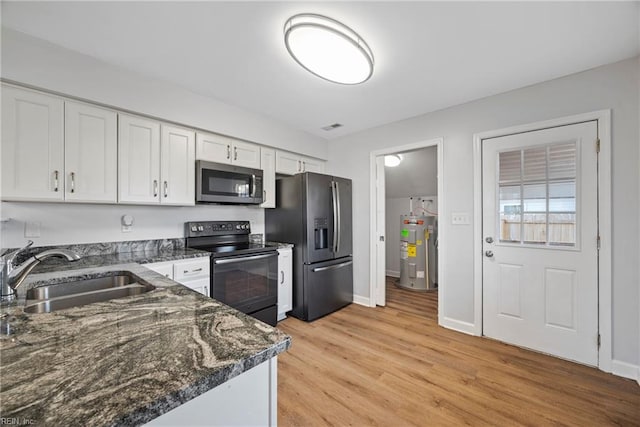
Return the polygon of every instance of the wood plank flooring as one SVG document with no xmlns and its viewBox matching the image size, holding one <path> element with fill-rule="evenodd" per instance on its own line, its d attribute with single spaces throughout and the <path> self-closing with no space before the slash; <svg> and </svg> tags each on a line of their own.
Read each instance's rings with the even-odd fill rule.
<svg viewBox="0 0 640 427">
<path fill-rule="evenodd" d="M 292 348 L 279 356 L 278 377 L 278 421 L 280 426 L 456 426 L 460 425 L 529 426 L 563 425 L 574 426 L 640 426 L 640 386 L 635 382 L 604 373 L 599 370 L 479 337 L 473 337 L 437 326 L 437 292 L 416 293 L 395 287 L 387 278 L 387 307 L 368 308 L 354 304 L 311 323 L 288 317 L 277 326 L 293 338 Z"/>
</svg>

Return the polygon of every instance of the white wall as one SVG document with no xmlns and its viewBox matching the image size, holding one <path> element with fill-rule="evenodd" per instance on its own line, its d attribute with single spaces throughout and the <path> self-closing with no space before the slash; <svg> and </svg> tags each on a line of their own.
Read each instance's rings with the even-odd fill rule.
<svg viewBox="0 0 640 427">
<path fill-rule="evenodd" d="M 468 212 L 473 219 L 473 134 L 485 131 L 604 109 L 612 109 L 613 207 L 612 217 L 613 229 L 613 358 L 633 364 L 639 364 L 638 320 L 639 302 L 638 288 L 639 230 L 639 175 L 638 169 L 639 148 L 638 103 L 639 67 L 636 58 L 561 78 L 361 132 L 329 142 L 329 172 L 353 179 L 355 215 L 361 219 L 354 223 L 354 291 L 361 300 L 369 299 L 369 156 L 372 151 L 443 137 L 444 167 L 440 174 L 443 180 L 446 211 L 441 213 L 439 225 L 446 237 L 443 269 L 440 276 L 441 286 L 446 288 L 446 298 L 443 302 L 443 316 L 470 324 L 474 324 L 473 251 L 473 226 L 450 226 L 451 212 Z"/>
<path fill-rule="evenodd" d="M 410 211 L 410 199 L 406 197 L 399 198 L 387 197 L 385 203 L 386 214 L 385 219 L 386 223 L 385 228 L 386 243 L 385 247 L 386 253 L 386 272 L 388 276 L 399 277 L 400 271 L 400 219 L 401 215 L 407 215 Z M 417 208 L 422 206 L 419 199 L 432 199 L 432 203 L 425 202 L 425 207 L 428 211 L 437 213 L 437 196 L 430 196 L 414 196 L 414 214 L 419 215 L 425 214 L 422 210 Z"/>
<path fill-rule="evenodd" d="M 10 29 L 3 28 L 1 42 L 2 78 L 106 104 L 116 108 L 125 109 L 263 144 L 296 152 L 323 159 L 327 158 L 327 143 L 324 139 L 290 128 L 279 122 L 190 91 L 176 85 L 135 73 Z"/>
</svg>

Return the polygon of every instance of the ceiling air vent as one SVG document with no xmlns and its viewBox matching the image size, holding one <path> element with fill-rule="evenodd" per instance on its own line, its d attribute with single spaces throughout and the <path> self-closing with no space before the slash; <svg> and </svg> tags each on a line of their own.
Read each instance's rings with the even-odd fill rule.
<svg viewBox="0 0 640 427">
<path fill-rule="evenodd" d="M 343 126 L 343 125 L 339 123 L 336 123 L 320 128 L 326 131 L 331 131 L 338 128 Z"/>
</svg>

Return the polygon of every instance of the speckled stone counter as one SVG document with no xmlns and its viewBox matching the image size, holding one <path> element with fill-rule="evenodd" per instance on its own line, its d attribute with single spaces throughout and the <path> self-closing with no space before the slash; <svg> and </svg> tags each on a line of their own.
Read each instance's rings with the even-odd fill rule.
<svg viewBox="0 0 640 427">
<path fill-rule="evenodd" d="M 2 312 L 16 332 L 13 336 L 0 336 L 0 417 L 32 420 L 32 425 L 141 425 L 288 349 L 291 343 L 290 338 L 276 329 L 258 321 L 212 299 L 205 297 L 138 264 L 117 264 L 109 266 L 31 275 L 20 291 L 23 296 L 27 288 L 65 281 L 70 277 L 92 278 L 118 271 L 128 271 L 157 288 L 144 294 L 43 314 L 23 314 L 20 303 Z"/>
</svg>

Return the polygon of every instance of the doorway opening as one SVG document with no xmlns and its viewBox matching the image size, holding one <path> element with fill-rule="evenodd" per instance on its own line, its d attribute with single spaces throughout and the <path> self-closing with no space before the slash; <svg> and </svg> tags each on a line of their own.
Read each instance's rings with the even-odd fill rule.
<svg viewBox="0 0 640 427">
<path fill-rule="evenodd" d="M 386 286 L 391 285 L 415 291 L 430 292 L 439 290 L 440 297 L 444 282 L 441 268 L 442 262 L 443 232 L 438 227 L 437 219 L 444 206 L 442 171 L 443 165 L 442 138 L 411 144 L 371 152 L 371 228 L 370 249 L 371 257 L 369 306 L 386 305 Z M 401 162 L 395 167 L 385 166 L 385 158 L 390 156 Z"/>
</svg>

